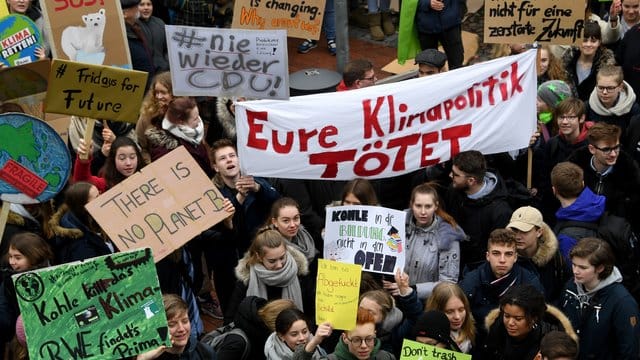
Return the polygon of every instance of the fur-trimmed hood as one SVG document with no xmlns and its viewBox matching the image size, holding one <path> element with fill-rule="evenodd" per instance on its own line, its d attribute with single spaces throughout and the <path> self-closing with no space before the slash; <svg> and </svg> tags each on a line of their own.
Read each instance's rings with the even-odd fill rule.
<svg viewBox="0 0 640 360">
<path fill-rule="evenodd" d="M 233 98 L 219 97 L 216 100 L 216 115 L 217 119 L 221 126 L 224 132 L 226 138 L 236 140 L 236 128 L 235 115 L 231 112 L 230 107 L 233 106 Z"/>
<path fill-rule="evenodd" d="M 309 272 L 307 259 L 303 253 L 292 246 L 287 246 L 287 253 L 296 261 L 298 268 L 298 276 L 306 276 Z M 245 285 L 247 285 L 249 281 L 250 273 L 248 262 L 250 258 L 250 253 L 248 250 L 243 257 L 243 258 L 239 260 L 238 264 L 235 269 L 236 278 L 241 281 Z"/>
<path fill-rule="evenodd" d="M 163 147 L 171 151 L 181 145 L 177 138 L 172 135 L 167 131 L 162 129 L 155 126 L 150 126 L 145 132 L 145 134 L 149 148 L 159 147 Z"/>
<path fill-rule="evenodd" d="M 531 259 L 538 267 L 542 267 L 549 263 L 553 258 L 557 251 L 559 246 L 557 238 L 554 233 L 548 225 L 544 224 L 542 228 L 542 235 L 538 243 L 538 248 L 535 254 Z"/>
<path fill-rule="evenodd" d="M 63 217 L 69 210 L 67 205 L 63 204 L 52 216 L 49 221 L 50 228 L 55 236 L 63 238 L 79 239 L 84 235 L 83 231 L 77 228 L 71 228 L 61 225 L 61 221 Z"/>
<path fill-rule="evenodd" d="M 570 321 L 564 313 L 559 309 L 551 305 L 547 304 L 544 322 L 551 324 L 560 326 L 562 331 L 566 332 L 569 336 L 577 342 L 578 341 L 578 337 Z M 484 321 L 485 328 L 489 331 L 494 322 L 499 318 L 500 313 L 500 309 L 496 308 L 491 311 L 486 317 Z"/>
</svg>

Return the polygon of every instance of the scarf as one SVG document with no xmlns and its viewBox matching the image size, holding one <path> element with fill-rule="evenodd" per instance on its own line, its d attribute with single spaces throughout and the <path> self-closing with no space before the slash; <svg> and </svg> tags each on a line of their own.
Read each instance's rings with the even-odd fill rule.
<svg viewBox="0 0 640 360">
<path fill-rule="evenodd" d="M 300 224 L 297 234 L 292 238 L 291 243 L 293 245 L 299 250 L 303 253 L 309 264 L 314 260 L 316 255 L 318 252 L 315 246 L 313 239 L 308 231 Z"/>
<path fill-rule="evenodd" d="M 173 135 L 190 143 L 194 145 L 199 145 L 203 139 L 204 133 L 204 126 L 202 121 L 200 118 L 197 128 L 192 128 L 188 126 L 175 124 L 171 122 L 165 117 L 162 121 L 162 129 L 169 131 Z"/>
<path fill-rule="evenodd" d="M 495 297 L 498 298 L 502 297 L 511 287 L 515 285 L 517 279 L 512 268 L 512 271 L 500 278 L 496 279 L 490 283 L 490 289 L 492 290 Z"/>
<path fill-rule="evenodd" d="M 287 260 L 282 268 L 278 270 L 267 270 L 260 262 L 250 267 L 250 274 L 246 296 L 257 296 L 268 300 L 267 286 L 279 287 L 282 288 L 282 298 L 292 300 L 298 309 L 304 312 L 302 300 L 301 290 L 297 275 L 298 271 L 298 266 L 294 258 L 290 252 L 287 252 Z"/>
<path fill-rule="evenodd" d="M 357 360 L 356 356 L 352 354 L 349 350 L 348 346 L 346 345 L 341 337 L 333 353 L 338 359 L 343 360 Z M 376 338 L 374 347 L 372 351 L 369 356 L 369 359 L 374 359 L 376 355 L 379 351 L 381 347 L 381 341 Z"/>
<path fill-rule="evenodd" d="M 278 337 L 276 332 L 272 332 L 265 342 L 264 353 L 267 360 L 291 360 L 293 357 L 293 352 L 288 346 L 285 342 Z"/>
<path fill-rule="evenodd" d="M 602 116 L 621 116 L 629 113 L 636 100 L 636 95 L 631 87 L 625 82 L 623 82 L 624 89 L 620 91 L 616 103 L 610 108 L 605 108 L 601 102 L 597 95 L 597 88 L 594 88 L 589 98 L 588 104 L 595 113 Z"/>
</svg>

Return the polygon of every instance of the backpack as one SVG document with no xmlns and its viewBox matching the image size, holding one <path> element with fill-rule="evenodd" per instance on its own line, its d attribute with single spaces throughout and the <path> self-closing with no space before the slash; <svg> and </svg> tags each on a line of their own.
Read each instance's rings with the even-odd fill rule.
<svg viewBox="0 0 640 360">
<path fill-rule="evenodd" d="M 615 256 L 616 261 L 616 265 L 619 269 L 623 277 L 623 284 L 627 289 L 636 299 L 640 299 L 640 282 L 637 281 L 640 277 L 640 245 L 636 234 L 634 233 L 630 224 L 625 218 L 606 213 L 601 216 L 597 223 L 584 222 L 580 221 L 559 221 L 554 230 L 557 235 L 563 234 L 579 240 L 585 237 L 597 237 L 607 242 L 611 247 Z"/>
<path fill-rule="evenodd" d="M 200 341 L 208 345 L 213 348 L 217 352 L 219 352 L 223 345 L 225 339 L 230 335 L 236 335 L 241 337 L 245 344 L 242 356 L 237 359 L 240 360 L 248 360 L 251 350 L 251 345 L 247 336 L 245 332 L 241 329 L 235 326 L 236 325 L 232 322 L 228 324 L 218 328 L 204 335 Z"/>
</svg>

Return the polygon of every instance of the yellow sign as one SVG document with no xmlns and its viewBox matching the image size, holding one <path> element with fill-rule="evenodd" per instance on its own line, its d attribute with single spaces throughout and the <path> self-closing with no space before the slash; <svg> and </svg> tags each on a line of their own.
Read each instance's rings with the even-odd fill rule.
<svg viewBox="0 0 640 360">
<path fill-rule="evenodd" d="M 93 65 L 58 59 L 54 59 L 49 77 L 48 88 L 45 104 L 45 111 L 51 113 L 66 114 L 106 120 L 130 122 L 135 123 L 138 119 L 145 88 L 148 73 L 140 71 L 127 70 L 119 68 L 99 65 Z"/>
<path fill-rule="evenodd" d="M 404 339 L 402 346 L 402 350 L 400 360 L 435 360 L 446 359 L 467 360 L 471 360 L 472 356 L 471 355 L 449 350 L 444 349 L 414 341 Z"/>
<path fill-rule="evenodd" d="M 261 0 L 236 0 L 234 6 L 232 28 L 238 28 L 259 30 L 272 29 L 277 30 L 282 29 L 287 30 L 287 36 L 297 38 L 318 40 L 320 36 L 320 31 L 322 26 L 325 6 L 325 0 L 307 0 L 303 2 L 293 1 Z"/>
<path fill-rule="evenodd" d="M 0 18 L 1 18 L 8 15 L 9 13 L 6 1 L 0 1 Z"/>
<path fill-rule="evenodd" d="M 331 323 L 332 327 L 336 329 L 350 330 L 355 329 L 362 267 L 356 264 L 348 264 L 322 259 L 318 259 L 318 267 L 316 297 L 316 323 L 320 324 L 327 321 Z"/>
<path fill-rule="evenodd" d="M 585 4 L 584 0 L 568 0 L 564 1 L 550 0 L 488 0 L 485 1 L 484 36 L 484 43 L 518 43 L 533 44 L 533 42 L 555 44 L 573 44 L 582 40 L 584 28 Z"/>
<path fill-rule="evenodd" d="M 223 197 L 185 148 L 181 146 L 155 161 L 86 205 L 87 210 L 121 251 L 146 247 L 152 247 L 155 262 L 160 260 L 202 232 L 226 218 L 228 214 L 223 208 Z"/>
</svg>

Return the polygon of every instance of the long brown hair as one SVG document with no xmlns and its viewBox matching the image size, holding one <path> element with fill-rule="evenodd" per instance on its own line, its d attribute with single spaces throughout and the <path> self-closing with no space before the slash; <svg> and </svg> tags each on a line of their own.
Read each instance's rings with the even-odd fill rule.
<svg viewBox="0 0 640 360">
<path fill-rule="evenodd" d="M 155 93 L 155 85 L 160 84 L 168 89 L 168 93 L 172 94 L 172 83 L 171 76 L 170 72 L 164 72 L 156 75 L 153 80 L 151 86 L 147 92 L 141 106 L 141 116 L 151 119 L 159 115 L 163 115 L 166 110 L 167 109 L 162 107 L 156 98 Z"/>
<path fill-rule="evenodd" d="M 463 303 L 466 314 L 465 319 L 461 327 L 459 336 L 456 342 L 460 343 L 468 338 L 472 344 L 475 342 L 475 321 L 473 317 L 469 302 L 464 292 L 457 284 L 448 282 L 441 282 L 433 288 L 431 296 L 429 297 L 425 307 L 425 311 L 434 310 L 445 312 L 446 305 L 449 299 L 456 297 Z"/>
<path fill-rule="evenodd" d="M 435 214 L 451 225 L 453 228 L 457 227 L 457 224 L 454 218 L 445 211 L 442 206 L 439 195 L 436 189 L 438 184 L 434 182 L 428 182 L 416 186 L 412 191 L 410 198 L 409 208 L 411 208 L 415 200 L 416 194 L 422 194 L 431 195 L 437 208 Z"/>
<path fill-rule="evenodd" d="M 537 54 L 537 61 L 536 66 L 538 74 L 541 72 L 540 67 L 541 50 L 546 51 L 549 58 L 549 63 L 546 74 L 549 80 L 561 80 L 567 82 L 567 73 L 560 59 L 555 56 L 551 50 L 549 44 L 544 44 L 538 49 Z"/>
</svg>

